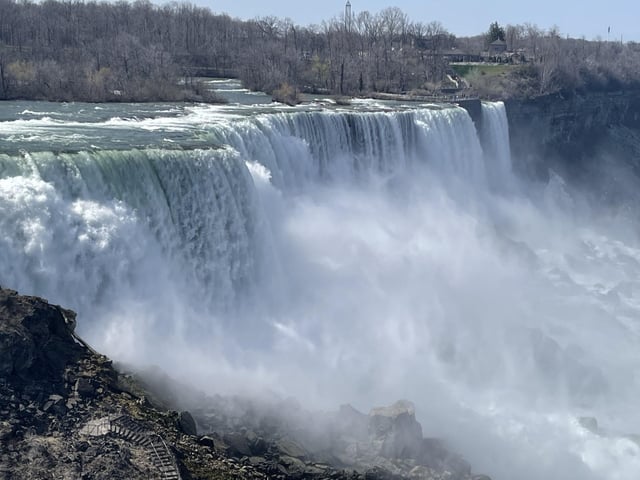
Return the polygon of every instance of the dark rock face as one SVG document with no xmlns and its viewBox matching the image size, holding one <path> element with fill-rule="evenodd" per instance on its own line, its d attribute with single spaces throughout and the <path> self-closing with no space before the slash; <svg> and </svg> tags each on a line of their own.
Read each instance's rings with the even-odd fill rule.
<svg viewBox="0 0 640 480">
<path fill-rule="evenodd" d="M 16 376 L 60 381 L 64 367 L 69 360 L 79 358 L 83 350 L 73 339 L 72 335 L 75 327 L 75 314 L 68 310 L 52 306 L 34 297 L 21 297 L 15 291 L 2 289 L 0 293 L 0 375 L 7 377 Z"/>
<path fill-rule="evenodd" d="M 0 478 L 40 479 L 45 478 L 147 478 L 154 467 L 151 459 L 138 458 L 139 449 L 136 445 L 129 447 L 123 440 L 103 436 L 90 442 L 80 433 L 82 425 L 94 416 L 115 408 L 109 389 L 116 376 L 107 358 L 92 353 L 74 334 L 75 317 L 73 313 L 34 297 L 21 297 L 15 291 L 0 289 L 0 364 L 0 408 L 3 418 L 0 434 L 3 438 L 3 448 L 0 452 Z"/>
<path fill-rule="evenodd" d="M 111 479 L 117 478 L 138 479 L 188 480 L 270 478 L 285 480 L 301 479 L 372 480 L 408 478 L 430 480 L 445 478 L 452 480 L 472 480 L 467 464 L 437 439 L 424 439 L 411 402 L 403 401 L 363 414 L 348 405 L 331 414 L 305 412 L 296 401 L 278 399 L 270 405 L 236 397 L 210 397 L 200 394 L 193 409 L 181 413 L 156 406 L 170 404 L 181 395 L 162 383 L 156 371 L 153 382 L 162 387 L 151 393 L 131 376 L 119 375 L 106 357 L 96 354 L 74 333 L 75 317 L 73 313 L 34 297 L 23 297 L 12 291 L 0 289 L 0 474 L 0 480 L 39 480 L 44 478 Z M 197 429 L 207 434 L 198 438 Z M 176 390 L 188 388 L 177 383 Z"/>
<path fill-rule="evenodd" d="M 135 396 L 119 388 L 118 374 L 106 357 L 96 354 L 74 334 L 75 314 L 35 297 L 24 297 L 11 290 L 0 289 L 0 480 L 39 480 L 47 478 L 66 478 L 89 480 L 122 478 L 140 480 L 155 478 L 169 480 L 196 478 L 260 478 L 257 471 L 244 468 L 220 455 L 212 455 L 206 446 L 198 445 L 195 437 L 183 434 L 177 427 L 180 423 L 184 430 L 196 427 L 189 415 L 157 410 L 147 405 L 142 397 Z M 215 474 L 205 477 L 192 476 L 186 462 L 195 470 L 199 467 Z"/>
<path fill-rule="evenodd" d="M 509 124 L 512 154 L 518 169 L 530 175 L 546 178 L 549 169 L 561 172 L 583 166 L 606 136 L 609 128 L 613 126 L 623 126 L 640 131 L 640 91 L 628 91 L 626 92 L 596 92 L 568 95 L 556 94 L 527 99 L 509 99 L 505 103 Z"/>
</svg>

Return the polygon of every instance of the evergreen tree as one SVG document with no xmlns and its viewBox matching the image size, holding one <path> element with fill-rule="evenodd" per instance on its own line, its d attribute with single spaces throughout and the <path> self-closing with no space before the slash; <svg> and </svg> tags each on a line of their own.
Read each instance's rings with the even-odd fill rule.
<svg viewBox="0 0 640 480">
<path fill-rule="evenodd" d="M 505 41 L 506 36 L 504 28 L 499 25 L 497 21 L 492 23 L 491 24 L 489 30 L 486 35 L 487 40 L 487 44 L 491 44 L 493 42 L 497 40 Z"/>
</svg>

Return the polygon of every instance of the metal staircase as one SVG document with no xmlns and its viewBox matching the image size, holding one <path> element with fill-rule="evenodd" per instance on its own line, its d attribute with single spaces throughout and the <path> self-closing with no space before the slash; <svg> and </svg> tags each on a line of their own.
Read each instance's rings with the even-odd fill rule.
<svg viewBox="0 0 640 480">
<path fill-rule="evenodd" d="M 90 436 L 102 436 L 110 433 L 144 449 L 147 452 L 152 464 L 156 468 L 160 475 L 158 480 L 181 480 L 179 470 L 173 454 L 170 449 L 160 435 L 148 430 L 142 425 L 130 417 L 123 415 L 113 415 L 89 422 L 80 432 Z"/>
</svg>

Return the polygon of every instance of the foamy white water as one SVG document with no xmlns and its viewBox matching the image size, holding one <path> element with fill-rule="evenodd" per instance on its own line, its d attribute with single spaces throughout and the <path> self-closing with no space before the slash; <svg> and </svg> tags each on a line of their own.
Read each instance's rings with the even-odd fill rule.
<svg viewBox="0 0 640 480">
<path fill-rule="evenodd" d="M 79 330 L 91 343 L 117 359 L 156 364 L 215 391 L 272 390 L 322 408 L 350 402 L 363 409 L 402 398 L 413 399 L 426 433 L 446 437 L 479 470 L 497 479 L 636 479 L 640 471 L 640 416 L 634 406 L 640 390 L 640 281 L 640 247 L 634 229 L 606 209 L 596 210 L 556 175 L 544 186 L 514 176 L 503 104 L 484 104 L 481 133 L 464 110 L 420 108 L 275 111 L 234 107 L 197 107 L 176 111 L 162 107 L 139 118 L 132 111 L 65 120 L 50 104 L 40 118 L 35 105 L 15 107 L 24 114 L 0 123 L 0 284 L 44 297 L 79 311 Z M 600 429 L 590 432 L 578 418 L 597 417 Z"/>
</svg>

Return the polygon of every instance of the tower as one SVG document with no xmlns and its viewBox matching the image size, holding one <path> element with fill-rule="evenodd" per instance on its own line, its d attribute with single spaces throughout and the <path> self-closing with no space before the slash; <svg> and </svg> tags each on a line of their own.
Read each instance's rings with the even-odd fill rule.
<svg viewBox="0 0 640 480">
<path fill-rule="evenodd" d="M 352 22 L 351 13 L 351 4 L 349 0 L 347 0 L 345 7 L 345 27 L 347 31 L 351 31 L 351 20 Z"/>
</svg>

